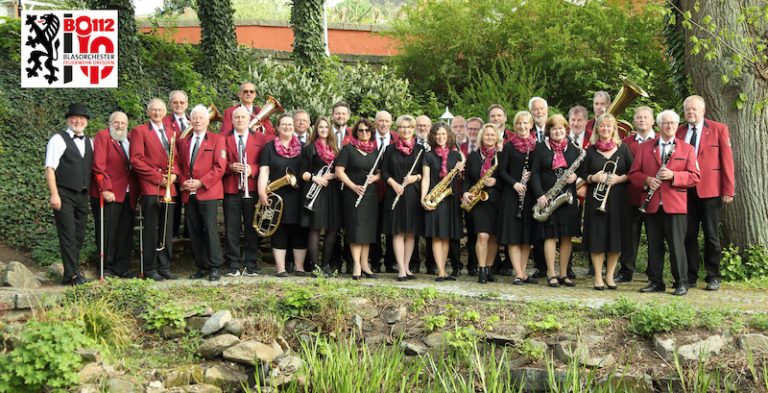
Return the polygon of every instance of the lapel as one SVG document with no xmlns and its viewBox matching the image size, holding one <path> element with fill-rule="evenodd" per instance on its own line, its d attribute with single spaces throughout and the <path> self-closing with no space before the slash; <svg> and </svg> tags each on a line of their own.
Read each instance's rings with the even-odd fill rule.
<svg viewBox="0 0 768 393">
<path fill-rule="evenodd" d="M 655 161 L 660 168 L 661 165 L 661 159 L 660 155 L 661 139 L 659 138 L 658 137 L 654 143 L 653 154 Z"/>
<path fill-rule="evenodd" d="M 702 127 L 702 133 L 700 137 L 698 146 L 697 159 L 700 157 L 701 153 L 704 149 L 701 148 L 709 145 L 709 138 L 712 131 L 706 119 L 704 119 Z"/>
<path fill-rule="evenodd" d="M 147 123 L 147 128 L 151 136 L 149 138 L 155 146 L 155 149 L 161 151 L 165 152 L 167 157 L 167 152 L 162 142 L 159 138 L 151 122 L 151 121 Z M 165 129 L 169 128 L 164 126 L 163 124 L 163 128 Z M 170 139 L 168 139 L 168 140 L 170 144 Z M 167 134 L 166 132 L 166 136 L 167 138 Z"/>
<path fill-rule="evenodd" d="M 109 139 L 111 142 L 112 147 L 117 151 L 117 153 L 123 160 L 126 164 L 127 166 L 130 162 L 129 159 L 126 154 L 122 147 L 120 145 L 118 141 L 116 141 L 110 137 Z"/>
</svg>

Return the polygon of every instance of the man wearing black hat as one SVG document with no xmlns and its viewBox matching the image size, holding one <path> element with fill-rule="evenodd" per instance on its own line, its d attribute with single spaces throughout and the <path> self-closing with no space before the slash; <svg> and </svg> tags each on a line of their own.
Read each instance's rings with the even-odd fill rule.
<svg viewBox="0 0 768 393">
<path fill-rule="evenodd" d="M 86 106 L 79 103 L 70 104 L 65 117 L 68 126 L 67 130 L 54 134 L 49 141 L 46 149 L 45 170 L 46 180 L 50 193 L 50 205 L 53 209 L 60 245 L 61 255 L 64 267 L 64 285 L 78 285 L 86 282 L 79 269 L 79 258 L 84 239 L 88 213 L 89 189 L 93 158 L 93 147 L 91 139 L 83 134 L 90 117 Z"/>
</svg>

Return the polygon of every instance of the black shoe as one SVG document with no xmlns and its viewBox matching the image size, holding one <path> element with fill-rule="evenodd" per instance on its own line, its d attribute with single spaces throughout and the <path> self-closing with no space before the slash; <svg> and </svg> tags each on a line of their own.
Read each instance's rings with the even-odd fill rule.
<svg viewBox="0 0 768 393">
<path fill-rule="evenodd" d="M 618 286 L 616 285 L 611 285 L 606 283 L 606 285 L 607 289 L 612 290 L 617 290 L 618 288 Z"/>
<path fill-rule="evenodd" d="M 712 291 L 714 291 L 719 290 L 720 286 L 720 279 L 714 278 L 715 279 L 710 279 L 707 283 L 705 290 Z"/>
<path fill-rule="evenodd" d="M 433 280 L 436 282 L 441 282 L 445 281 L 445 278 L 443 277 L 437 277 Z"/>
<path fill-rule="evenodd" d="M 300 271 L 296 270 L 295 272 L 294 270 L 294 275 L 299 277 L 303 277 L 307 275 L 308 274 L 304 271 Z"/>
<path fill-rule="evenodd" d="M 498 275 L 503 276 L 514 276 L 514 270 L 510 268 L 503 268 L 505 269 L 500 269 Z"/>
<path fill-rule="evenodd" d="M 461 269 L 453 269 L 451 273 L 450 272 L 450 276 L 456 278 L 461 276 Z"/>
<path fill-rule="evenodd" d="M 117 278 L 118 277 L 126 279 L 136 278 L 138 277 L 137 274 L 130 271 L 125 272 L 120 274 L 117 274 Z"/>
<path fill-rule="evenodd" d="M 572 268 L 573 267 L 569 265 L 567 268 L 567 277 L 570 279 L 576 279 L 577 276 L 576 275 Z"/>
<path fill-rule="evenodd" d="M 288 275 L 287 271 L 283 271 L 275 274 L 276 277 L 283 278 L 288 277 Z"/>
<path fill-rule="evenodd" d="M 487 279 L 488 282 L 497 282 L 497 278 L 495 277 L 493 271 L 492 273 L 492 268 L 490 268 L 486 267 Z"/>
<path fill-rule="evenodd" d="M 378 266 L 374 267 L 372 267 L 371 270 L 375 273 L 381 273 L 381 268 Z"/>
<path fill-rule="evenodd" d="M 648 285 L 640 289 L 639 292 L 643 293 L 660 292 L 664 292 L 665 290 L 665 286 L 660 284 L 653 283 L 649 283 Z"/>
<path fill-rule="evenodd" d="M 478 269 L 478 283 L 483 283 L 483 284 L 488 282 L 488 270 L 490 270 L 486 267 L 481 267 L 479 268 Z"/>
<path fill-rule="evenodd" d="M 576 285 L 575 284 L 567 275 L 563 277 L 558 277 L 558 280 L 559 284 L 569 287 L 573 287 Z"/>
<path fill-rule="evenodd" d="M 546 272 L 547 271 L 538 269 L 534 271 L 534 272 L 531 276 L 534 278 L 542 278 L 546 277 Z"/>
<path fill-rule="evenodd" d="M 478 275 L 478 268 L 468 268 L 468 275 L 473 277 Z"/>
<path fill-rule="evenodd" d="M 386 267 L 385 270 L 386 273 L 398 273 L 398 272 L 397 268 L 393 267 Z"/>
<path fill-rule="evenodd" d="M 398 276 L 397 279 L 397 281 L 401 282 L 409 280 L 407 276 Z"/>
<path fill-rule="evenodd" d="M 537 284 L 538 282 L 536 279 L 531 276 L 530 276 L 523 280 L 524 283 L 529 284 Z"/>
<path fill-rule="evenodd" d="M 605 285 L 601 286 L 594 285 L 594 289 L 598 291 L 602 291 L 606 289 L 606 286 Z"/>
<path fill-rule="evenodd" d="M 165 278 L 156 272 L 149 272 L 151 273 L 146 273 L 144 279 L 151 279 L 158 282 L 166 280 L 165 279 Z"/>
<path fill-rule="evenodd" d="M 220 280 L 220 274 L 218 270 L 212 270 L 209 275 L 208 277 L 208 281 L 212 281 L 211 282 Z"/>
<path fill-rule="evenodd" d="M 555 276 L 551 276 L 553 277 L 547 277 L 547 283 L 549 287 L 556 288 L 560 286 L 558 278 Z"/>
<path fill-rule="evenodd" d="M 409 267 L 412 273 L 416 274 L 420 273 L 420 270 L 418 266 L 412 266 L 414 267 Z"/>
<path fill-rule="evenodd" d="M 522 285 L 524 284 L 524 280 L 521 278 L 517 277 L 512 281 L 513 285 Z"/>
<path fill-rule="evenodd" d="M 365 278 L 370 279 L 376 279 L 379 277 L 374 273 L 370 273 L 362 272 L 362 274 Z"/>
<path fill-rule="evenodd" d="M 189 276 L 191 277 L 188 278 L 193 279 L 201 279 L 205 278 L 209 275 L 209 271 L 203 270 L 198 270 L 197 272 Z"/>
<path fill-rule="evenodd" d="M 227 277 L 240 277 L 241 275 L 241 273 L 239 269 L 235 268 L 232 268 L 224 274 Z"/>
<path fill-rule="evenodd" d="M 353 275 L 351 276 L 352 280 L 360 280 L 361 276 L 359 275 Z"/>
<path fill-rule="evenodd" d="M 242 271 L 242 276 L 249 277 L 255 277 L 259 275 L 259 273 L 258 269 L 247 267 Z"/>
<path fill-rule="evenodd" d="M 416 276 L 411 274 L 406 274 L 407 281 L 408 280 L 415 280 L 416 278 Z"/>
<path fill-rule="evenodd" d="M 686 286 L 684 285 L 680 285 L 676 287 L 673 293 L 673 295 L 678 296 L 682 296 L 686 295 L 688 290 Z"/>
<path fill-rule="evenodd" d="M 88 283 L 88 280 L 83 277 L 84 276 L 78 275 L 70 279 L 66 279 L 62 281 L 63 286 L 64 285 L 69 285 L 73 286 L 82 285 Z"/>
<path fill-rule="evenodd" d="M 457 280 L 456 277 L 449 275 L 445 277 L 444 276 L 445 281 L 455 281 Z"/>
<path fill-rule="evenodd" d="M 179 277 L 173 274 L 169 271 L 159 271 L 158 274 L 162 276 L 164 279 L 169 280 L 177 280 L 178 278 Z"/>
<path fill-rule="evenodd" d="M 632 281 L 632 277 L 628 275 L 618 274 L 614 276 L 614 281 L 617 283 L 627 283 Z"/>
</svg>

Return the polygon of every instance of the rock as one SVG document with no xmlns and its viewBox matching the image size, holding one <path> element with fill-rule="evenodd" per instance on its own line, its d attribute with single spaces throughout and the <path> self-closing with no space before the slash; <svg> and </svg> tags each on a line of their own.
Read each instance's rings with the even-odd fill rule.
<svg viewBox="0 0 768 393">
<path fill-rule="evenodd" d="M 745 334 L 740 337 L 739 342 L 740 346 L 742 349 L 751 351 L 755 354 L 768 354 L 768 336 L 760 334 Z"/>
<path fill-rule="evenodd" d="M 381 334 L 378 334 L 374 335 L 368 335 L 364 337 L 364 341 L 366 345 L 371 346 L 376 346 L 384 344 L 386 344 L 387 340 L 386 336 Z"/>
<path fill-rule="evenodd" d="M 559 342 L 554 345 L 554 356 L 563 363 L 568 364 L 574 361 L 578 362 L 579 364 L 583 364 L 589 359 L 589 351 L 588 347 L 572 342 L 565 341 L 563 342 Z"/>
<path fill-rule="evenodd" d="M 255 341 L 246 341 L 238 344 L 227 349 L 223 352 L 223 357 L 228 360 L 243 364 L 254 366 L 258 364 L 259 361 L 266 362 L 271 362 L 279 353 L 271 346 Z"/>
<path fill-rule="evenodd" d="M 11 261 L 5 268 L 0 279 L 1 285 L 19 288 L 26 288 L 31 289 L 40 287 L 41 283 L 33 273 L 21 263 L 16 261 Z"/>
<path fill-rule="evenodd" d="M 356 314 L 354 315 L 353 315 L 350 322 L 353 327 L 353 332 L 359 336 L 362 337 L 363 333 L 363 319 L 360 315 Z"/>
<path fill-rule="evenodd" d="M 25 321 L 32 317 L 32 312 L 30 309 L 20 310 L 13 310 L 3 311 L 2 305 L 0 302 L 0 321 L 8 323 L 16 323 Z"/>
<path fill-rule="evenodd" d="M 111 393 L 137 393 L 141 392 L 140 386 L 139 386 L 132 382 L 125 379 L 119 378 L 109 378 L 106 383 L 106 392 Z"/>
<path fill-rule="evenodd" d="M 206 306 L 203 310 L 198 312 L 197 315 L 201 317 L 209 317 L 213 315 L 214 311 L 212 307 L 210 306 Z"/>
<path fill-rule="evenodd" d="M 184 336 L 186 332 L 184 328 L 170 325 L 166 325 L 161 328 L 159 333 L 162 338 L 167 339 L 171 339 L 178 338 Z"/>
<path fill-rule="evenodd" d="M 198 364 L 162 372 L 160 374 L 166 388 L 188 385 L 203 381 L 203 370 Z"/>
<path fill-rule="evenodd" d="M 592 368 L 609 368 L 614 365 L 615 365 L 616 361 L 612 354 L 608 354 L 604 356 L 590 357 L 583 362 L 582 364 L 587 367 Z"/>
<path fill-rule="evenodd" d="M 622 392 L 645 393 L 654 393 L 654 387 L 652 378 L 648 375 L 644 373 L 624 373 L 616 372 L 600 378 L 597 382 L 601 387 L 606 388 L 610 391 Z"/>
<path fill-rule="evenodd" d="M 521 386 L 521 390 L 527 392 L 546 392 L 550 390 L 549 383 L 549 373 L 547 369 L 531 368 L 516 368 L 511 370 L 510 374 L 513 386 Z M 553 378 L 557 381 L 558 385 L 562 385 L 565 383 L 566 373 L 562 371 L 554 370 L 553 373 Z"/>
<path fill-rule="evenodd" d="M 516 345 L 523 341 L 528 336 L 528 331 L 523 325 L 515 325 L 510 327 L 506 327 L 493 332 L 486 333 L 485 338 L 486 341 L 500 345 Z"/>
<path fill-rule="evenodd" d="M 654 385 L 655 391 L 660 392 L 683 392 L 687 390 L 679 376 L 675 375 L 669 375 L 667 376 L 663 376 L 659 378 L 654 381 Z"/>
<path fill-rule="evenodd" d="M 198 353 L 205 358 L 214 358 L 219 356 L 227 349 L 240 343 L 240 339 L 234 335 L 228 334 L 217 335 L 203 341 L 198 348 Z"/>
<path fill-rule="evenodd" d="M 429 347 L 435 348 L 436 347 L 440 347 L 444 345 L 445 341 L 445 333 L 441 332 L 434 332 L 423 338 L 424 343 Z"/>
<path fill-rule="evenodd" d="M 208 319 L 208 317 L 192 316 L 194 317 L 187 318 L 186 323 L 187 321 L 187 329 L 190 331 L 201 331 L 205 323 Z"/>
<path fill-rule="evenodd" d="M 535 349 L 537 349 L 541 351 L 541 353 L 546 353 L 546 352 L 549 348 L 549 346 L 544 342 L 534 339 L 529 339 L 528 341 L 531 347 Z"/>
<path fill-rule="evenodd" d="M 658 335 L 654 335 L 653 339 L 653 343 L 655 351 L 664 359 L 668 362 L 673 362 L 675 355 L 675 346 L 674 339 L 670 338 L 665 339 Z"/>
<path fill-rule="evenodd" d="M 238 337 L 241 337 L 243 330 L 244 325 L 243 320 L 238 318 L 235 318 L 226 322 L 224 326 L 224 331 Z"/>
<path fill-rule="evenodd" d="M 275 366 L 283 373 L 290 374 L 294 373 L 300 369 L 304 363 L 302 359 L 297 356 L 292 355 L 288 354 L 281 354 L 275 358 L 273 362 Z"/>
<path fill-rule="evenodd" d="M 275 341 L 280 347 L 282 352 L 287 353 L 291 350 L 289 345 L 285 338 L 281 336 L 278 336 L 275 340 Z"/>
<path fill-rule="evenodd" d="M 712 356 L 718 355 L 720 351 L 726 344 L 722 337 L 719 335 L 713 335 L 702 341 L 682 346 L 678 350 L 679 356 L 685 360 L 690 361 L 695 361 L 707 359 Z"/>
<path fill-rule="evenodd" d="M 406 355 L 415 355 L 419 356 L 425 354 L 427 351 L 427 347 L 423 344 L 416 341 L 410 340 L 408 341 L 402 341 L 400 344 L 400 348 L 404 349 Z"/>
<path fill-rule="evenodd" d="M 401 321 L 407 314 L 406 306 L 402 305 L 398 307 L 393 306 L 389 306 L 382 310 L 381 315 L 382 318 L 386 323 L 391 325 Z"/>
<path fill-rule="evenodd" d="M 59 303 L 62 298 L 62 293 L 35 293 L 21 292 L 16 294 L 15 307 L 17 309 L 29 309 L 33 308 L 37 309 L 39 308 L 53 306 Z"/>
<path fill-rule="evenodd" d="M 100 391 L 99 386 L 96 384 L 86 384 L 79 387 L 78 393 L 99 393 Z"/>
<path fill-rule="evenodd" d="M 94 383 L 98 383 L 101 378 L 105 375 L 104 370 L 102 366 L 95 362 L 91 362 L 86 364 L 79 372 L 80 382 L 86 384 Z"/>
<path fill-rule="evenodd" d="M 208 384 L 197 384 L 193 385 L 189 385 L 177 387 L 172 388 L 165 391 L 165 393 L 222 393 L 222 389 L 217 386 Z"/>
<path fill-rule="evenodd" d="M 231 312 L 228 310 L 223 310 L 215 313 L 211 316 L 206 321 L 201 330 L 201 334 L 204 336 L 206 335 L 210 335 L 217 332 L 223 328 L 227 322 L 231 320 L 232 318 Z"/>
<path fill-rule="evenodd" d="M 94 349 L 79 349 L 75 351 L 81 358 L 85 362 L 99 362 L 102 360 L 101 355 L 99 351 Z"/>
<path fill-rule="evenodd" d="M 150 381 L 145 389 L 144 393 L 159 393 L 165 391 L 165 388 L 163 382 L 158 380 L 152 380 L 154 381 Z"/>
<path fill-rule="evenodd" d="M 48 274 L 52 277 L 53 277 L 54 281 L 60 281 L 63 279 L 64 271 L 63 263 L 59 262 L 56 262 L 49 266 L 48 270 Z"/>
<path fill-rule="evenodd" d="M 230 366 L 218 364 L 206 369 L 204 375 L 204 382 L 208 384 L 215 385 L 227 391 L 239 391 L 242 384 L 247 384 L 248 376 L 238 368 Z"/>
<path fill-rule="evenodd" d="M 354 310 L 355 313 L 359 315 L 365 320 L 370 320 L 378 316 L 379 313 L 377 308 L 366 298 L 357 297 L 355 298 L 350 298 L 347 302 L 351 310 Z"/>
</svg>

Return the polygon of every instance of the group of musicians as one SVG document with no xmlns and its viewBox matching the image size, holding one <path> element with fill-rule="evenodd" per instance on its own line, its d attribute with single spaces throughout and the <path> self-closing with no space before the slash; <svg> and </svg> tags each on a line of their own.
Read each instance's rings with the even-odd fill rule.
<svg viewBox="0 0 768 393">
<path fill-rule="evenodd" d="M 648 283 L 641 292 L 664 292 L 663 267 L 665 240 L 669 250 L 675 295 L 684 295 L 698 280 L 699 260 L 698 231 L 703 226 L 706 290 L 717 290 L 720 285 L 720 243 L 718 227 L 722 205 L 732 201 L 734 193 L 733 161 L 727 125 L 704 118 L 705 100 L 695 95 L 684 101 L 684 123 L 674 111 L 666 110 L 654 118 L 651 107 L 635 108 L 633 131 L 606 111 L 611 97 L 603 90 L 594 95 L 595 118 L 588 121 L 588 109 L 578 105 L 563 115 L 549 115 L 545 99 L 532 97 L 527 111 L 516 112 L 509 131 L 505 109 L 495 104 L 488 109 L 488 119 L 455 117 L 449 123 L 433 123 L 427 116 L 400 115 L 394 123 L 391 114 L 380 110 L 373 121 L 362 117 L 349 128 L 350 108 L 344 101 L 333 105 L 331 118 L 318 117 L 311 126 L 307 111 L 278 115 L 275 127 L 254 103 L 254 84 L 246 82 L 239 87 L 240 102 L 224 111 L 220 132 L 211 132 L 209 110 L 200 104 L 187 113 L 188 97 L 182 90 L 169 93 L 170 115 L 161 99 L 151 99 L 147 106 L 148 121 L 127 132 L 128 116 L 118 111 L 109 117 L 109 127 L 90 138 L 84 134 L 90 116 L 84 104 L 71 104 L 65 116 L 68 128 L 49 139 L 46 155 L 46 175 L 64 262 L 64 284 L 85 283 L 78 262 L 90 202 L 106 276 L 130 277 L 132 238 L 136 205 L 141 219 L 141 276 L 158 281 L 178 278 L 171 271 L 174 210 L 182 207 L 198 272 L 190 277 L 217 281 L 222 276 L 253 276 L 259 273 L 259 220 L 271 220 L 270 239 L 278 277 L 287 277 L 289 261 L 295 275 L 310 274 L 305 259 L 331 273 L 346 258 L 353 279 L 377 277 L 382 259 L 387 272 L 396 272 L 398 281 L 416 278 L 419 237 L 426 238 L 427 269 L 439 281 L 453 280 L 462 273 L 459 242 L 467 229 L 468 271 L 481 283 L 496 281 L 500 244 L 514 273 L 513 285 L 536 284 L 536 277 L 545 277 L 548 287 L 575 286 L 570 269 L 572 238 L 582 236 L 582 246 L 594 269 L 594 290 L 616 289 L 618 283 L 633 280 L 641 227 L 644 222 L 648 241 Z M 225 248 L 222 252 L 216 220 L 220 200 L 224 210 Z M 526 267 L 531 253 L 537 270 L 529 276 Z M 449 276 L 445 267 L 450 258 L 453 271 Z"/>
</svg>

